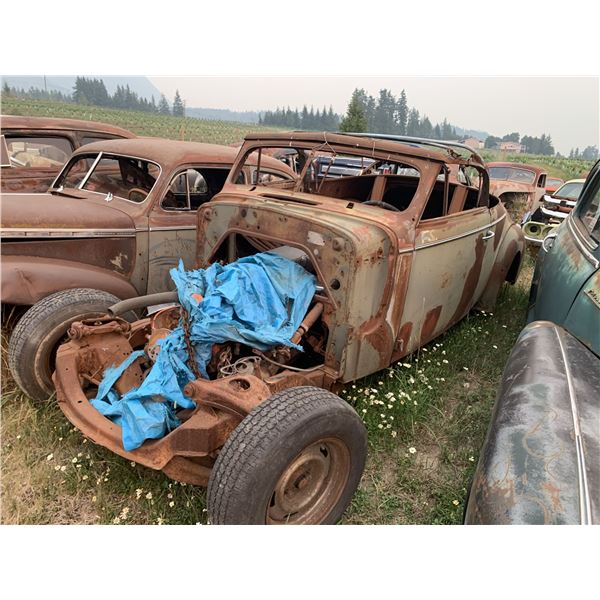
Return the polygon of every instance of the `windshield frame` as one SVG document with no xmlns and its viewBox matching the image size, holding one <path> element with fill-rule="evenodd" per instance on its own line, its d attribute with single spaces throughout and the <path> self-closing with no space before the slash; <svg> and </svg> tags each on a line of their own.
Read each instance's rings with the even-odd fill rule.
<svg viewBox="0 0 600 600">
<path fill-rule="evenodd" d="M 159 171 L 153 185 L 147 193 L 143 201 L 137 202 L 128 199 L 118 195 L 113 195 L 112 197 L 138 206 L 145 204 L 148 198 L 156 188 L 158 183 L 162 176 L 163 170 L 162 166 L 158 163 L 152 160 L 127 154 L 123 154 L 114 152 L 99 151 L 92 164 L 77 187 L 73 188 L 65 188 L 79 190 L 108 197 L 108 193 L 85 189 L 84 186 L 88 181 L 94 170 L 103 157 L 112 157 L 143 161 L 158 167 Z M 91 152 L 84 152 L 71 156 L 50 186 L 48 192 L 63 190 L 63 186 L 57 187 L 57 184 L 70 167 L 74 163 L 82 158 L 92 158 L 97 152 Z"/>
</svg>

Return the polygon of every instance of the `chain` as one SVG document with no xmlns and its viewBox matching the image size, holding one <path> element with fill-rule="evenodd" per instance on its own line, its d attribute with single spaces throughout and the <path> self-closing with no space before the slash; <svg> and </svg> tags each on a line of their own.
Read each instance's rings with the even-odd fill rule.
<svg viewBox="0 0 600 600">
<path fill-rule="evenodd" d="M 180 312 L 186 347 L 188 354 L 188 365 L 197 379 L 202 379 L 202 376 L 195 358 L 195 354 L 190 334 L 188 314 L 182 304 L 180 307 Z"/>
</svg>

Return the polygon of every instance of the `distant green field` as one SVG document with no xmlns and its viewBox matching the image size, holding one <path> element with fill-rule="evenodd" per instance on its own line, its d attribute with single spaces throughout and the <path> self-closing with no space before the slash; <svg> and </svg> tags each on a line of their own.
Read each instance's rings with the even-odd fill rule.
<svg viewBox="0 0 600 600">
<path fill-rule="evenodd" d="M 3 96 L 1 106 L 2 114 L 34 116 L 59 117 L 98 121 L 119 126 L 129 130 L 138 135 L 227 145 L 242 142 L 246 134 L 257 131 L 276 131 L 281 129 L 253 124 L 234 122 L 175 117 L 150 113 L 75 104 L 7 97 Z"/>
</svg>

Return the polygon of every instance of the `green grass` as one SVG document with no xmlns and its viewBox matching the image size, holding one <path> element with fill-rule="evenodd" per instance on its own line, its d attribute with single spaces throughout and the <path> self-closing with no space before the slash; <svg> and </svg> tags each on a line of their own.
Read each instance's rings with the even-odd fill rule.
<svg viewBox="0 0 600 600">
<path fill-rule="evenodd" d="M 63 103 L 2 96 L 1 114 L 71 118 L 103 122 L 119 126 L 129 130 L 138 135 L 221 144 L 230 144 L 241 143 L 247 133 L 258 131 L 276 131 L 281 129 L 254 124 L 189 118 L 182 118 L 150 113 L 83 105 L 72 103 Z"/>
<path fill-rule="evenodd" d="M 455 327 L 407 359 L 379 373 L 347 386 L 341 395 L 353 405 L 365 422 L 369 433 L 369 457 L 361 485 L 342 523 L 460 523 L 468 487 L 484 438 L 504 364 L 524 321 L 533 260 L 528 256 L 517 285 L 504 287 L 494 314 L 472 313 Z M 165 475 L 132 463 L 88 441 L 66 420 L 53 398 L 39 405 L 22 394 L 11 380 L 6 363 L 7 335 L 11 326 L 5 322 L 2 337 L 1 452 L 1 523 L 90 523 L 183 524 L 207 522 L 205 489 L 171 482 Z"/>
</svg>

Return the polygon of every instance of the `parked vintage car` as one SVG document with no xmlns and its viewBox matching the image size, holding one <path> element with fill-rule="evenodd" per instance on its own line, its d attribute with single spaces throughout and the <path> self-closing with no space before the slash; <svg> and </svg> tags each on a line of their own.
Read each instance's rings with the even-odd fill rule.
<svg viewBox="0 0 600 600">
<path fill-rule="evenodd" d="M 487 436 L 475 474 L 466 511 L 466 524 L 577 524 L 600 523 L 600 316 L 600 161 L 593 168 L 585 184 L 578 204 L 561 225 L 546 237 L 540 251 L 533 279 L 528 318 L 529 324 L 521 333 L 507 363 Z"/>
<path fill-rule="evenodd" d="M 0 119 L 1 140 L 1 167 L 0 190 L 4 192 L 46 192 L 73 151 L 86 144 L 106 139 L 133 138 L 135 134 L 122 128 L 107 124 L 90 121 L 72 119 L 2 115 Z"/>
<path fill-rule="evenodd" d="M 522 232 L 509 218 L 503 205 L 488 194 L 489 179 L 483 160 L 470 148 L 454 144 L 387 136 L 299 132 L 248 135 L 221 193 L 198 210 L 197 266 L 225 265 L 260 252 L 274 252 L 292 259 L 316 276 L 317 289 L 303 321 L 292 340 L 303 345 L 304 353 L 280 345 L 262 353 L 240 343 L 215 344 L 207 371 L 210 379 L 192 379 L 183 391 L 197 402 L 197 408 L 177 413 L 184 423 L 163 437 L 126 452 L 122 444 L 120 427 L 100 414 L 88 401 L 96 395 L 97 376 L 105 367 L 144 347 L 157 334 L 154 316 L 127 325 L 117 317 L 125 311 L 167 301 L 165 295 L 133 299 L 113 307 L 105 318 L 74 323 L 69 340 L 58 349 L 54 379 L 60 408 L 83 434 L 127 459 L 165 473 L 176 480 L 208 486 L 208 512 L 212 523 L 332 523 L 341 518 L 360 480 L 366 454 L 365 430 L 355 412 L 335 394 L 342 385 L 384 368 L 422 346 L 462 319 L 475 305 L 491 309 L 503 283 L 516 281 L 525 247 Z M 263 178 L 263 161 L 278 148 L 294 148 L 300 175 L 293 179 Z M 123 394 L 147 374 L 147 364 L 128 366 L 118 383 Z M 451 172 L 473 168 L 479 175 L 480 188 L 458 182 Z M 250 164 L 258 165 L 257 184 L 243 183 L 241 177 Z M 327 176 L 338 158 L 346 169 L 353 158 L 352 170 Z M 324 168 L 323 154 L 331 159 Z"/>
<path fill-rule="evenodd" d="M 4 304 L 32 306 L 16 325 L 9 344 L 9 366 L 18 386 L 32 398 L 45 399 L 53 390 L 51 379 L 56 344 L 64 336 L 72 320 L 103 312 L 117 300 L 172 289 L 168 272 L 181 258 L 188 267 L 194 266 L 197 209 L 221 189 L 237 154 L 235 149 L 216 145 L 148 138 L 135 138 L 89 143 L 75 152 L 46 194 L 2 194 L 0 199 L 2 251 L 1 264 L 1 296 Z M 260 176 L 292 180 L 293 172 L 279 160 L 264 158 Z M 251 182 L 256 170 L 249 164 L 238 176 L 240 181 Z M 63 291 L 72 288 L 81 290 L 72 294 Z"/>
<path fill-rule="evenodd" d="M 525 216 L 522 225 L 526 241 L 534 246 L 539 246 L 547 235 L 562 222 L 575 206 L 584 184 L 585 179 L 573 179 L 565 183 L 555 192 L 551 195 L 547 194 L 543 196 L 542 203 L 536 211 Z"/>
<path fill-rule="evenodd" d="M 490 194 L 495 195 L 507 207 L 513 218 L 518 219 L 528 212 L 534 212 L 539 206 L 542 197 L 545 193 L 546 180 L 547 174 L 543 169 L 532 165 L 506 162 L 487 162 L 490 179 Z"/>
<path fill-rule="evenodd" d="M 545 186 L 546 194 L 552 194 L 555 192 L 565 183 L 564 180 L 556 177 L 546 176 L 546 184 Z"/>
</svg>

